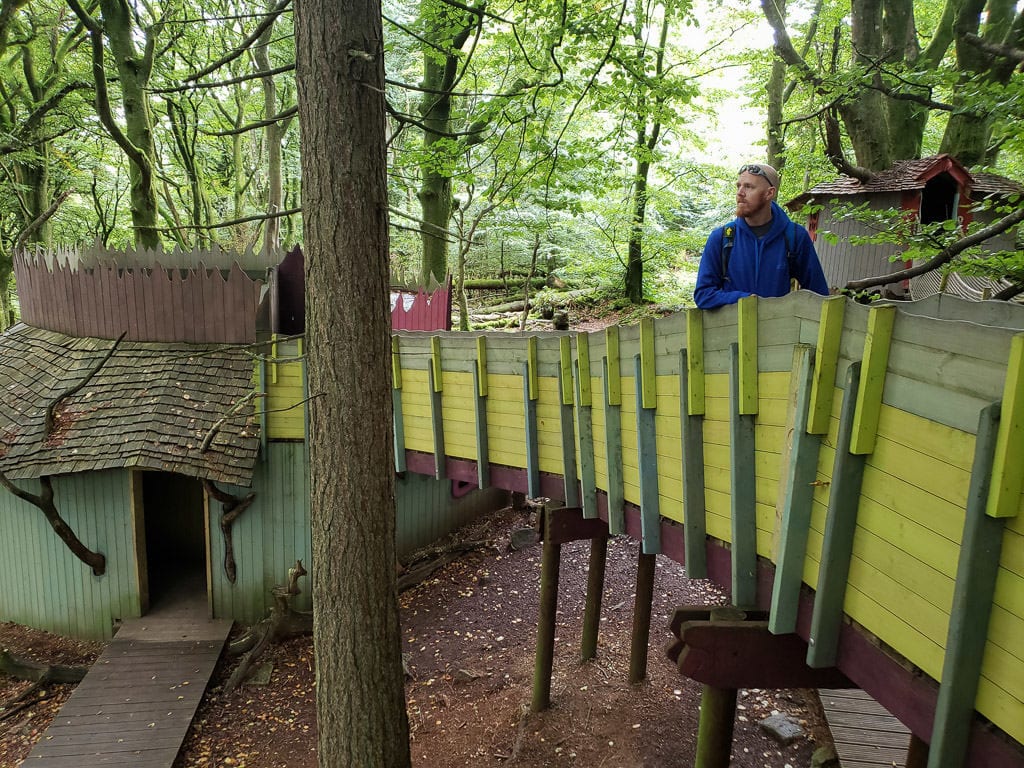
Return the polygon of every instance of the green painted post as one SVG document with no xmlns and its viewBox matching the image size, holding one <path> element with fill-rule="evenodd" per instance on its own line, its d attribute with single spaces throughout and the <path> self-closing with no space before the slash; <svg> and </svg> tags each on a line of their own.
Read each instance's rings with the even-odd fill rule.
<svg viewBox="0 0 1024 768">
<path fill-rule="evenodd" d="M 487 405 L 486 386 L 481 386 L 480 373 L 477 367 L 473 368 L 474 385 L 475 426 L 477 455 L 476 459 L 477 465 L 478 488 L 487 488 L 490 484 L 489 449 L 487 423 Z"/>
<path fill-rule="evenodd" d="M 798 383 L 792 446 L 789 456 L 788 479 L 783 500 L 781 531 L 769 617 L 769 630 L 775 634 L 795 633 L 813 499 L 814 483 L 817 473 L 820 437 L 808 433 L 809 404 L 814 370 L 814 349 L 808 345 L 799 344 L 794 347 L 793 371 Z"/>
<path fill-rule="evenodd" d="M 562 451 L 564 496 L 565 505 L 569 507 L 580 507 L 579 486 L 577 473 L 575 423 L 573 391 L 574 386 L 571 373 L 567 373 L 565 366 L 560 366 L 559 371 L 559 385 L 563 396 L 560 407 L 560 420 Z M 566 403 L 565 394 L 568 389 L 569 396 Z M 564 342 L 568 342 L 568 337 L 563 337 Z M 567 343 L 562 346 L 567 348 Z"/>
<path fill-rule="evenodd" d="M 528 494 L 532 499 L 540 496 L 539 447 L 538 442 L 536 400 L 534 394 L 537 390 L 536 383 L 531 384 L 536 367 L 528 363 L 523 365 L 526 460 Z M 531 337 L 528 341 L 532 341 L 535 349 L 536 338 Z"/>
<path fill-rule="evenodd" d="M 843 620 L 843 605 L 851 559 L 866 456 L 850 452 L 860 380 L 860 363 L 852 363 L 847 372 L 837 440 L 819 574 L 808 645 L 807 663 L 812 669 L 835 666 L 840 628 Z"/>
<path fill-rule="evenodd" d="M 650 407 L 645 406 L 640 384 L 643 377 L 642 368 L 642 355 L 636 355 L 634 359 L 637 386 L 636 397 L 636 420 L 640 501 L 641 529 L 641 541 L 643 552 L 649 554 L 661 553 L 660 518 L 660 507 L 655 416 L 655 400 Z"/>
<path fill-rule="evenodd" d="M 732 602 L 739 607 L 750 607 L 756 604 L 756 486 L 754 416 L 741 413 L 739 344 L 730 345 L 731 356 L 730 379 L 730 476 L 732 545 L 731 553 Z"/>
<path fill-rule="evenodd" d="M 703 436 L 703 413 L 687 414 L 687 404 L 689 389 L 689 370 L 688 351 L 684 348 L 680 353 L 680 417 L 682 470 L 684 513 L 684 540 L 686 573 L 689 578 L 700 579 L 707 578 L 706 517 Z"/>
<path fill-rule="evenodd" d="M 991 517 L 985 514 L 990 494 L 992 473 L 1000 424 L 1000 403 L 983 408 L 980 416 L 953 597 L 940 685 L 927 764 L 929 768 L 952 768 L 964 765 L 993 603 L 1006 519 Z"/>
<path fill-rule="evenodd" d="M 596 652 L 599 630 L 602 599 L 607 557 L 608 537 L 604 535 L 591 539 L 591 543 L 585 609 L 583 623 L 581 649 L 581 661 L 586 661 L 596 657 Z"/>
<path fill-rule="evenodd" d="M 629 683 L 638 683 L 646 677 L 646 668 L 648 651 L 656 559 L 656 555 L 640 552 L 638 559 L 638 567 L 631 641 Z"/>
<path fill-rule="evenodd" d="M 578 433 L 578 450 L 580 469 L 580 482 L 582 490 L 582 505 L 585 519 L 598 517 L 592 415 L 592 403 L 588 388 L 584 391 L 582 385 L 582 371 L 578 366 L 576 382 Z M 589 361 L 586 366 L 588 379 L 589 377 Z"/>
<path fill-rule="evenodd" d="M 617 375 L 612 372 L 607 356 L 603 361 L 605 408 L 606 467 L 608 480 L 607 497 L 609 533 L 620 534 L 625 532 L 624 515 L 624 490 L 622 468 L 621 413 L 621 399 L 615 400 L 616 394 L 620 386 Z M 619 370 L 616 363 L 615 370 Z"/>
</svg>

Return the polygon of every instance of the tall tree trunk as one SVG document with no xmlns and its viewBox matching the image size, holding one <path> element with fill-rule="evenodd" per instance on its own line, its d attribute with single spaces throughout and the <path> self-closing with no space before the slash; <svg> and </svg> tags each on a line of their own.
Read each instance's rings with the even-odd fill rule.
<svg viewBox="0 0 1024 768">
<path fill-rule="evenodd" d="M 423 95 L 419 108 L 423 130 L 423 141 L 425 160 L 421 166 L 421 185 L 418 195 L 421 207 L 421 228 L 422 254 L 420 280 L 426 286 L 431 276 L 442 282 L 447 274 L 449 228 L 453 207 L 451 169 L 453 152 L 450 138 L 453 133 L 452 116 L 452 90 L 455 85 L 461 60 L 459 53 L 480 17 L 438 0 L 421 0 L 420 19 L 426 31 L 423 58 Z"/>
<path fill-rule="evenodd" d="M 283 125 L 273 121 L 264 127 L 264 138 L 267 149 L 267 200 L 266 211 L 269 217 L 263 224 L 263 248 L 266 253 L 278 251 L 280 243 L 280 219 L 275 216 L 282 208 L 283 193 L 282 177 L 281 144 L 283 133 Z M 264 118 L 269 120 L 278 112 L 276 83 L 273 76 L 267 76 L 260 79 L 264 97 Z M 260 71 L 267 72 L 271 69 L 267 48 L 274 35 L 274 25 L 270 25 L 260 37 L 259 44 L 253 49 L 253 57 Z M 273 9 L 275 2 L 268 0 L 268 11 Z"/>
<path fill-rule="evenodd" d="M 325 768 L 344 766 L 399 768 L 410 765 L 395 577 L 395 518 L 391 396 L 389 284 L 382 17 L 379 0 L 350 0 L 340 5 L 322 0 L 297 0 L 295 30 L 299 114 L 302 126 L 302 164 L 309 348 L 311 509 L 312 513 L 314 639 L 316 659 L 319 764 Z"/>
</svg>

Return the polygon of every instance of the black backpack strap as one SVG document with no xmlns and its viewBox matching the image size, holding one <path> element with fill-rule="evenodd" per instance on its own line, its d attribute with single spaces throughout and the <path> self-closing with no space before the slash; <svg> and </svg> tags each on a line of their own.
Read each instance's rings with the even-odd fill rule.
<svg viewBox="0 0 1024 768">
<path fill-rule="evenodd" d="M 732 248 L 734 243 L 736 224 L 736 220 L 725 225 L 723 232 L 722 253 L 722 268 L 723 282 L 728 280 L 728 266 Z"/>
</svg>

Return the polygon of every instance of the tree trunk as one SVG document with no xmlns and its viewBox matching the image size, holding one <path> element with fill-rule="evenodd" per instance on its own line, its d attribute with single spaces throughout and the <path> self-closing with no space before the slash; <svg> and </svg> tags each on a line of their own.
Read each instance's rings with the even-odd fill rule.
<svg viewBox="0 0 1024 768">
<path fill-rule="evenodd" d="M 396 590 L 395 521 L 392 421 L 388 245 L 382 16 L 379 0 L 353 0 L 339 5 L 321 0 L 298 0 L 295 15 L 299 115 L 302 125 L 302 167 L 309 351 L 310 469 L 312 524 L 314 643 L 317 650 L 318 753 L 320 766 L 402 768 L 410 763 Z"/>
<path fill-rule="evenodd" d="M 133 25 L 132 11 L 127 4 L 116 0 L 101 0 L 103 27 L 109 41 L 111 56 L 115 62 L 119 80 L 126 138 L 137 151 L 129 155 L 129 169 L 131 212 L 136 245 L 152 249 L 160 249 L 160 237 L 157 229 L 158 211 L 154 172 L 157 155 L 153 135 L 148 86 L 151 71 L 154 42 L 151 37 L 152 31 L 146 30 L 146 50 L 140 58 L 136 50 L 136 40 L 141 31 Z"/>
</svg>

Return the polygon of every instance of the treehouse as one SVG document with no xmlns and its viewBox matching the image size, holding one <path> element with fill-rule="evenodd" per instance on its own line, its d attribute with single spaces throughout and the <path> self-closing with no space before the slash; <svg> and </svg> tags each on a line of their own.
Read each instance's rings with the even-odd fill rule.
<svg viewBox="0 0 1024 768">
<path fill-rule="evenodd" d="M 892 168 L 875 174 L 867 181 L 845 176 L 817 185 L 785 204 L 791 211 L 798 212 L 808 203 L 819 209 L 809 215 L 807 224 L 830 286 L 839 289 L 852 280 L 884 275 L 912 266 L 911 262 L 892 260 L 895 246 L 890 243 L 851 243 L 850 239 L 877 234 L 873 226 L 850 215 L 848 208 L 865 205 L 871 211 L 900 211 L 916 220 L 918 227 L 954 222 L 964 226 L 972 222 L 988 223 L 1000 217 L 995 212 L 975 209 L 981 201 L 1005 201 L 1012 196 L 1024 194 L 1024 185 L 996 174 L 969 171 L 948 154 L 898 162 Z M 1007 285 L 982 278 L 951 272 L 940 285 L 941 273 L 934 271 L 911 279 L 884 285 L 885 296 L 892 298 L 923 298 L 940 291 L 971 299 L 988 298 Z M 990 239 L 983 247 L 989 251 L 1016 249 L 1017 228 L 1013 228 Z M 825 230 L 836 236 L 834 241 L 817 235 Z"/>
<path fill-rule="evenodd" d="M 0 471 L 6 490 L 0 490 L 0 618 L 79 637 L 108 638 L 119 619 L 144 615 L 150 604 L 172 589 L 192 589 L 207 595 L 211 614 L 250 623 L 265 616 L 271 587 L 283 581 L 297 558 L 309 564 L 311 552 L 302 327 L 301 252 L 293 252 L 280 263 L 249 253 L 241 262 L 215 254 L 82 254 L 73 251 L 15 258 L 23 322 L 0 336 Z M 425 545 L 484 510 L 502 505 L 506 495 L 497 489 L 468 495 L 466 484 L 411 473 L 397 479 L 397 546 L 400 555 Z M 450 299 L 443 288 L 432 294 L 396 294 L 393 318 L 398 326 L 446 327 Z"/>
</svg>

